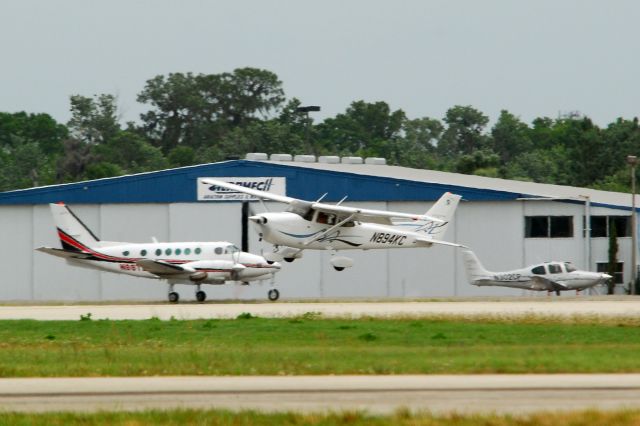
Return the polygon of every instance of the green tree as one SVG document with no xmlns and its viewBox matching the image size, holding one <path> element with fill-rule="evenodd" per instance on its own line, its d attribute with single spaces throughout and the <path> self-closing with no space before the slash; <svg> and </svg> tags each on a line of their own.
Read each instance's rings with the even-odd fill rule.
<svg viewBox="0 0 640 426">
<path fill-rule="evenodd" d="M 112 168 L 109 170 L 121 170 L 120 174 L 126 172 L 131 173 L 135 173 L 162 169 L 167 167 L 168 163 L 159 148 L 155 147 L 132 129 L 120 131 L 106 143 L 92 148 L 92 152 L 95 158 L 91 161 L 104 162 L 118 166 L 118 169 Z M 102 166 L 102 170 L 108 170 L 108 169 Z"/>
<path fill-rule="evenodd" d="M 454 106 L 447 111 L 444 120 L 447 126 L 438 146 L 438 150 L 441 155 L 449 157 L 454 157 L 463 154 L 470 155 L 476 150 L 485 148 L 487 138 L 483 135 L 483 131 L 489 120 L 482 112 L 470 106 Z"/>
<path fill-rule="evenodd" d="M 147 81 L 144 89 L 138 96 L 138 101 L 150 105 L 152 109 L 140 116 L 144 124 L 143 128 L 148 137 L 166 153 L 179 145 L 187 145 L 195 149 L 214 144 L 233 128 L 245 126 L 254 121 L 265 118 L 278 108 L 284 100 L 282 84 L 275 74 L 269 71 L 253 68 L 239 68 L 230 73 L 203 75 L 172 73 L 166 77 L 161 75 Z"/>
<path fill-rule="evenodd" d="M 497 153 L 503 163 L 507 163 L 517 156 L 530 150 L 533 146 L 529 133 L 530 133 L 530 128 L 517 117 L 505 110 L 502 110 L 498 119 L 491 131 L 491 141 L 494 153 Z"/>
<path fill-rule="evenodd" d="M 101 94 L 91 97 L 87 97 L 79 95 L 74 95 L 70 97 L 71 110 L 72 116 L 67 124 L 73 137 L 85 143 L 92 144 L 101 144 L 105 143 L 115 136 L 120 130 L 117 108 L 117 100 L 115 96 L 108 94 Z"/>
<path fill-rule="evenodd" d="M 318 125 L 319 141 L 319 152 L 337 155 L 355 155 L 384 157 L 397 164 L 398 158 L 398 148 L 397 141 L 401 138 L 403 124 L 406 118 L 405 113 L 401 110 L 392 111 L 386 102 L 369 103 L 362 101 L 356 101 L 351 104 L 343 114 L 339 114 L 334 118 L 330 118 Z"/>
</svg>

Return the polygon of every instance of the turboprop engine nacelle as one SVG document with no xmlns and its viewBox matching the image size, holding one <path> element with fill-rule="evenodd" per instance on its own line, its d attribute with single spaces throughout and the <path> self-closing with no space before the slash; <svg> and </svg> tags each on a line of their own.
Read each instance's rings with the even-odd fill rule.
<svg viewBox="0 0 640 426">
<path fill-rule="evenodd" d="M 196 270 L 197 271 L 189 276 L 190 280 L 195 282 L 199 282 L 207 280 L 216 281 L 230 279 L 233 271 L 236 270 L 234 262 L 225 260 L 201 260 L 199 261 L 191 262 L 183 266 Z"/>
</svg>

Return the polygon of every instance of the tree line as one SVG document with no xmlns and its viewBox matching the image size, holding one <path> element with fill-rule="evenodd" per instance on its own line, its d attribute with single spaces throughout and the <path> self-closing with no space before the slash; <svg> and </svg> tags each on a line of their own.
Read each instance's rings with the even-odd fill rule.
<svg viewBox="0 0 640 426">
<path fill-rule="evenodd" d="M 594 124 L 589 118 L 576 113 L 557 118 L 541 117 L 527 123 L 505 109 L 490 128 L 488 116 L 471 106 L 456 105 L 450 108 L 442 119 L 430 117 L 409 118 L 402 109 L 392 110 L 386 102 L 353 101 L 344 112 L 319 122 L 298 111 L 300 100 L 286 97 L 280 80 L 272 71 L 253 68 L 243 68 L 220 74 L 173 73 L 157 76 L 147 81 L 136 100 L 147 108 L 138 122 L 122 123 L 114 94 L 102 94 L 91 96 L 74 95 L 70 97 L 71 120 L 61 124 L 45 113 L 0 113 L 0 191 L 114 176 L 219 161 L 253 152 L 378 157 L 386 157 L 388 164 L 494 177 L 629 192 L 629 171 L 625 163 L 625 156 L 640 154 L 640 129 L 637 117 L 632 119 L 620 118 L 604 127 Z"/>
</svg>

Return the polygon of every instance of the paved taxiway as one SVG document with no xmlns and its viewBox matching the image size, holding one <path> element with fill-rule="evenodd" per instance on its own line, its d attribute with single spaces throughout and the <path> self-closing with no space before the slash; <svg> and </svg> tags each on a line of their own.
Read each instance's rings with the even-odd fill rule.
<svg viewBox="0 0 640 426">
<path fill-rule="evenodd" d="M 345 317 L 349 318 L 370 317 L 411 317 L 430 316 L 499 317 L 512 317 L 536 315 L 562 317 L 583 316 L 606 317 L 640 317 L 640 299 L 606 300 L 575 299 L 565 300 L 552 298 L 548 300 L 484 301 L 387 302 L 381 303 L 366 302 L 330 303 L 245 303 L 165 304 L 68 305 L 24 306 L 0 306 L 0 319 L 71 320 L 78 320 L 80 316 L 91 313 L 91 319 L 148 319 L 154 317 L 164 320 L 174 319 L 185 319 L 234 318 L 245 312 L 262 317 L 286 317 L 302 315 L 309 312 L 318 313 L 323 317 Z"/>
<path fill-rule="evenodd" d="M 558 410 L 640 408 L 640 374 L 560 375 L 419 375 L 397 376 L 302 376 L 182 377 L 112 378 L 30 378 L 0 379 L 0 410 L 29 411 L 73 410 L 78 411 L 113 410 L 136 410 L 154 408 L 208 408 L 310 411 L 333 410 L 365 410 L 375 413 L 388 413 L 402 407 L 414 410 L 429 410 L 435 412 L 486 412 L 519 413 L 543 410 Z"/>
</svg>

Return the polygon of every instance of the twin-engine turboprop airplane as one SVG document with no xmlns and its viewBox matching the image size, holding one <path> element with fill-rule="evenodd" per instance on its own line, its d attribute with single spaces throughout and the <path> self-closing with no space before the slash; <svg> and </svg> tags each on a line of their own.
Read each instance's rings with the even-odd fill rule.
<svg viewBox="0 0 640 426">
<path fill-rule="evenodd" d="M 447 192 L 424 215 L 342 206 L 344 199 L 335 205 L 320 202 L 322 198 L 316 202 L 302 200 L 248 188 L 214 179 L 203 179 L 203 183 L 212 186 L 214 190 L 224 189 L 235 192 L 245 193 L 257 198 L 285 203 L 290 205 L 285 212 L 267 212 L 248 217 L 255 224 L 261 238 L 274 245 L 274 252 L 265 254 L 266 259 L 273 262 L 283 260 L 290 262 L 301 257 L 303 250 L 330 250 L 334 251 L 359 249 L 364 250 L 377 249 L 429 247 L 436 245 L 443 245 L 459 247 L 460 245 L 442 240 L 461 197 Z M 351 258 L 333 255 L 330 261 L 335 270 L 340 271 L 355 264 Z M 398 219 L 403 221 L 395 222 L 391 219 Z"/>
<path fill-rule="evenodd" d="M 174 303 L 179 301 L 179 295 L 174 289 L 174 284 L 191 284 L 196 286 L 196 299 L 202 303 L 206 298 L 206 293 L 201 290 L 201 284 L 224 284 L 229 281 L 247 284 L 251 281 L 273 279 L 275 274 L 280 268 L 279 263 L 268 263 L 263 257 L 241 251 L 231 243 L 223 242 L 134 243 L 101 241 L 80 221 L 65 204 L 50 204 L 51 210 L 62 248 L 41 247 L 36 250 L 63 258 L 71 265 L 147 278 L 166 280 L 169 285 L 168 300 Z M 268 293 L 269 300 L 277 300 L 279 296 L 278 290 L 272 287 Z"/>
<path fill-rule="evenodd" d="M 470 284 L 478 286 L 499 286 L 538 291 L 554 291 L 559 296 L 561 291 L 575 290 L 577 291 L 592 287 L 598 284 L 603 283 L 612 278 L 609 274 L 577 270 L 570 262 L 548 262 L 506 272 L 489 272 L 482 265 L 473 251 L 464 249 L 463 253 L 465 267 Z"/>
</svg>

